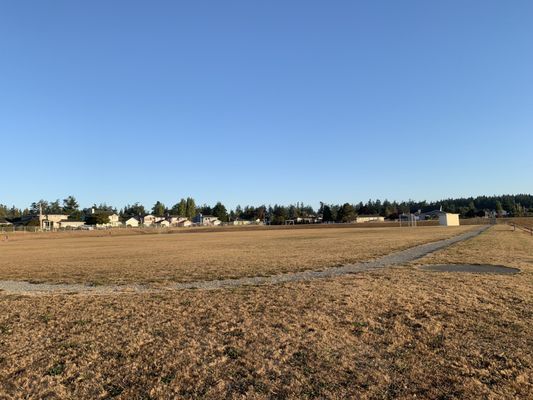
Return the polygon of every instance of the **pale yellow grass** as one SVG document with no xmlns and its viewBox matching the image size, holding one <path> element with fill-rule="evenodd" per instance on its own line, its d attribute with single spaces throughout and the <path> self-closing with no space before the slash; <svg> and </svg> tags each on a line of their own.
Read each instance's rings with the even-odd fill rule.
<svg viewBox="0 0 533 400">
<path fill-rule="evenodd" d="M 472 229 L 472 227 L 435 227 L 410 228 L 340 228 L 277 230 L 248 230 L 178 234 L 86 237 L 75 233 L 73 238 L 65 235 L 48 239 L 40 235 L 33 240 L 26 234 L 25 239 L 0 243 L 0 279 L 60 282 L 135 283 L 174 281 L 189 281 L 273 274 L 310 269 L 321 269 L 333 266 L 367 260 L 401 249 L 453 236 Z"/>
<path fill-rule="evenodd" d="M 159 294 L 94 296 L 78 295 L 17 296 L 0 294 L 0 385 L 0 398 L 5 399 L 306 399 L 533 399 L 533 262 L 533 238 L 496 226 L 479 237 L 428 257 L 424 262 L 491 262 L 522 267 L 522 273 L 510 276 L 423 272 L 412 266 L 391 268 L 332 279 L 272 286 L 211 291 L 195 290 Z"/>
<path fill-rule="evenodd" d="M 533 237 L 522 231 L 518 230 L 514 231 L 512 227 L 505 225 L 496 225 L 487 232 L 483 233 L 472 240 L 461 242 L 435 253 L 430 254 L 414 262 L 415 265 L 426 264 L 457 263 L 482 264 L 502 265 L 521 268 L 528 272 L 532 267 L 533 263 Z"/>
</svg>

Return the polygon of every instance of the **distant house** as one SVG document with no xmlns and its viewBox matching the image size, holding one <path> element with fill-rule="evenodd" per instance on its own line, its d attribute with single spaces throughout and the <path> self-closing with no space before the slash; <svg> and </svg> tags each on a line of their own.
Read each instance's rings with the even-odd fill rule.
<svg viewBox="0 0 533 400">
<path fill-rule="evenodd" d="M 180 216 L 171 216 L 167 217 L 167 221 L 169 221 L 171 226 L 180 227 L 185 227 L 190 226 L 193 224 L 188 218 Z"/>
<path fill-rule="evenodd" d="M 287 219 L 285 222 L 286 225 L 303 224 L 312 224 L 319 223 L 322 221 L 322 217 L 318 217 L 314 215 L 307 215 L 309 216 L 300 217 L 296 217 L 291 219 Z"/>
<path fill-rule="evenodd" d="M 117 227 L 121 225 L 123 225 L 122 224 L 119 219 L 119 215 L 118 215 L 114 213 L 108 215 L 109 222 L 108 222 L 104 224 L 97 224 L 98 227 Z"/>
<path fill-rule="evenodd" d="M 217 217 L 209 215 L 203 215 L 201 213 L 194 217 L 193 222 L 196 224 L 207 226 L 216 226 L 221 224 L 221 222 Z"/>
<path fill-rule="evenodd" d="M 190 220 L 186 219 L 179 221 L 177 224 L 178 227 L 189 227 L 193 225 L 193 224 Z"/>
<path fill-rule="evenodd" d="M 142 224 L 145 226 L 150 226 L 154 225 L 157 219 L 154 215 L 148 214 L 149 215 L 145 215 L 142 219 Z"/>
<path fill-rule="evenodd" d="M 130 218 L 123 223 L 127 226 L 125 227 L 138 227 L 139 225 L 139 220 L 133 217 Z"/>
<path fill-rule="evenodd" d="M 188 220 L 186 217 L 178 216 L 168 216 L 167 219 L 170 222 L 171 226 L 178 226 L 180 222 Z"/>
<path fill-rule="evenodd" d="M 355 221 L 357 223 L 376 222 L 384 222 L 384 217 L 379 215 L 357 215 Z"/>
<path fill-rule="evenodd" d="M 119 215 L 111 211 L 100 211 L 94 208 L 94 207 L 89 210 L 90 215 L 91 214 L 100 214 L 107 215 L 109 220 L 109 222 L 104 224 L 99 224 L 96 226 L 101 227 L 116 227 L 122 225 L 120 221 Z"/>
<path fill-rule="evenodd" d="M 85 225 L 85 221 L 75 220 L 70 220 L 66 219 L 65 220 L 61 220 L 58 224 L 60 229 L 79 229 L 80 227 Z"/>
<path fill-rule="evenodd" d="M 157 221 L 156 220 L 155 225 L 158 227 L 163 228 L 170 227 L 171 223 L 167 220 L 164 219 Z"/>
<path fill-rule="evenodd" d="M 229 225 L 240 226 L 244 225 L 248 225 L 252 223 L 252 221 L 244 220 L 240 219 L 236 219 L 236 220 L 229 222 Z"/>
<path fill-rule="evenodd" d="M 12 223 L 8 221 L 5 217 L 0 217 L 0 225 L 7 226 L 11 226 L 12 224 Z"/>
<path fill-rule="evenodd" d="M 39 226 L 44 230 L 50 230 L 59 229 L 61 226 L 61 222 L 68 221 L 68 215 L 60 214 L 44 214 L 39 217 Z"/>
<path fill-rule="evenodd" d="M 120 218 L 119 220 L 119 215 L 115 213 L 109 215 L 109 225 L 114 227 L 119 226 L 121 225 Z"/>
<path fill-rule="evenodd" d="M 302 217 L 297 217 L 295 221 L 296 221 L 297 224 L 309 224 L 320 223 L 321 221 L 321 217 L 318 217 L 314 215 L 310 215 Z"/>
</svg>

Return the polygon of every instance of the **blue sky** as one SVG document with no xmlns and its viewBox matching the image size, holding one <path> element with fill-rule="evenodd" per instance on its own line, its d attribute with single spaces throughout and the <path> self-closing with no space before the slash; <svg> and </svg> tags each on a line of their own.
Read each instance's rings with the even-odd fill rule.
<svg viewBox="0 0 533 400">
<path fill-rule="evenodd" d="M 24 207 L 41 198 L 51 200 L 73 194 L 83 206 L 104 201 L 117 207 L 138 201 L 150 207 L 158 199 L 170 206 L 186 195 L 208 205 L 219 200 L 227 205 L 304 202 L 315 206 L 320 202 L 354 202 L 371 198 L 432 200 L 455 196 L 533 192 L 533 2 L 529 1 L 365 1 L 272 1 L 266 2 L 90 1 L 15 1 L 0 4 L 0 136 L 2 148 L 0 203 Z"/>
</svg>

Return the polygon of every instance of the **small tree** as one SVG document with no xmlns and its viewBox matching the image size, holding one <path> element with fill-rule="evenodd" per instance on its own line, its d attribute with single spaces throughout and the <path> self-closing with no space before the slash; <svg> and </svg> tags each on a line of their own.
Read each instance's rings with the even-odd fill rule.
<svg viewBox="0 0 533 400">
<path fill-rule="evenodd" d="M 145 210 L 144 206 L 138 203 L 136 203 L 132 205 L 126 205 L 123 210 L 121 216 L 122 220 L 124 221 L 132 217 L 139 218 L 137 217 L 144 216 L 145 214 Z"/>
<path fill-rule="evenodd" d="M 196 205 L 194 199 L 190 197 L 189 196 L 186 200 L 186 214 L 185 216 L 190 219 L 194 218 L 196 215 Z"/>
<path fill-rule="evenodd" d="M 72 196 L 69 196 L 65 199 L 63 199 L 63 211 L 67 214 L 71 214 L 79 209 L 79 205 L 76 199 Z"/>
<path fill-rule="evenodd" d="M 186 200 L 182 198 L 179 203 L 177 203 L 170 209 L 171 214 L 176 215 L 180 217 L 186 217 L 187 208 L 187 204 Z"/>
<path fill-rule="evenodd" d="M 337 216 L 337 220 L 340 222 L 353 222 L 355 219 L 356 215 L 354 207 L 350 204 L 349 203 L 345 203 L 340 209 Z"/>
<path fill-rule="evenodd" d="M 504 212 L 501 202 L 498 200 L 497 199 L 495 207 L 497 215 L 499 216 L 503 216 L 503 210 Z"/>
<path fill-rule="evenodd" d="M 78 220 L 76 221 L 82 220 L 83 216 L 84 215 L 82 211 L 78 210 L 74 210 L 76 211 L 71 212 L 68 217 L 69 220 Z"/>
<path fill-rule="evenodd" d="M 323 222 L 329 222 L 334 221 L 334 220 L 331 208 L 329 205 L 324 205 L 322 209 L 323 218 Z"/>
<path fill-rule="evenodd" d="M 109 223 L 109 215 L 105 213 L 97 213 L 87 216 L 85 222 L 89 225 L 100 225 Z"/>
<path fill-rule="evenodd" d="M 157 201 L 154 205 L 152 209 L 153 214 L 158 217 L 163 217 L 165 214 L 165 205 L 159 201 Z"/>
<path fill-rule="evenodd" d="M 228 218 L 228 215 L 226 207 L 220 202 L 217 202 L 215 206 L 214 206 L 212 210 L 212 214 L 217 217 L 220 221 L 227 222 Z"/>
</svg>

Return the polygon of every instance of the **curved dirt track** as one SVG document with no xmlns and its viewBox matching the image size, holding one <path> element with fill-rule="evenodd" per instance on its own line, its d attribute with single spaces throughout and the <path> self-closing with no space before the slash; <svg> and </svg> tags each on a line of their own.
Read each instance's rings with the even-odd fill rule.
<svg viewBox="0 0 533 400">
<path fill-rule="evenodd" d="M 163 287 L 154 288 L 143 285 L 110 285 L 90 286 L 82 284 L 51 284 L 41 283 L 35 284 L 24 281 L 0 281 L 0 294 L 31 294 L 74 293 L 101 294 L 136 293 L 151 293 L 190 289 L 205 289 L 210 290 L 252 285 L 263 285 L 328 278 L 396 265 L 404 264 L 422 257 L 428 254 L 462 241 L 470 239 L 490 228 L 490 226 L 482 226 L 471 231 L 446 239 L 413 247 L 402 251 L 395 252 L 371 261 L 329 268 L 319 271 L 306 271 L 267 276 L 247 277 L 243 278 L 179 283 Z"/>
</svg>

